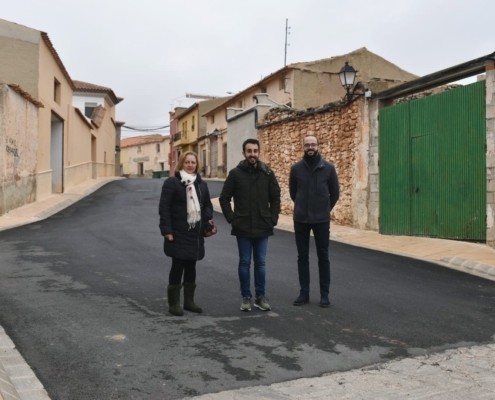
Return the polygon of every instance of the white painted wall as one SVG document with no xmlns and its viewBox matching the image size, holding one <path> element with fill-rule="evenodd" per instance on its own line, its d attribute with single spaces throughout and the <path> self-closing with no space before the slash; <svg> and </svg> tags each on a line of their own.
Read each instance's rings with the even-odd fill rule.
<svg viewBox="0 0 495 400">
<path fill-rule="evenodd" d="M 79 108 L 79 109 L 84 115 L 85 109 L 85 103 L 95 103 L 98 105 L 105 106 L 104 101 L 104 96 L 99 95 L 95 96 L 91 96 L 87 94 L 81 95 L 74 93 L 72 100 L 72 105 L 75 107 Z"/>
</svg>

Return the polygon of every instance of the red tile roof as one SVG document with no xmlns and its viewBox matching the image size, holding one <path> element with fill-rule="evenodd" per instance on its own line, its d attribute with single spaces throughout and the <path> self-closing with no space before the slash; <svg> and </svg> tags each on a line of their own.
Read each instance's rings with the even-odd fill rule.
<svg viewBox="0 0 495 400">
<path fill-rule="evenodd" d="M 76 80 L 74 80 L 74 92 L 83 92 L 100 93 L 109 95 L 112 101 L 115 105 L 124 100 L 122 97 L 117 97 L 111 88 L 106 87 L 94 84 Z"/>
<path fill-rule="evenodd" d="M 71 78 L 62 61 L 54 47 L 47 33 L 45 32 L 40 32 L 42 38 L 49 49 L 55 60 L 58 65 L 62 71 L 62 72 L 68 81 L 72 89 L 74 89 L 74 83 Z"/>
<path fill-rule="evenodd" d="M 20 85 L 14 84 L 7 84 L 11 89 L 17 93 L 22 97 L 33 104 L 39 108 L 44 108 L 44 107 L 43 103 L 34 98 L 31 94 L 23 90 Z"/>
<path fill-rule="evenodd" d="M 149 135 L 141 136 L 126 138 L 121 140 L 121 148 L 138 145 L 159 142 L 161 142 L 170 137 L 168 136 L 163 136 L 159 134 L 153 134 Z"/>
</svg>

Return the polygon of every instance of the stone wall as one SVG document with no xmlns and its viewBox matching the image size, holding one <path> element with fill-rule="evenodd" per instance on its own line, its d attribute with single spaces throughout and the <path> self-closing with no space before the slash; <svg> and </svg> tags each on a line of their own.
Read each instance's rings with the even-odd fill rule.
<svg viewBox="0 0 495 400">
<path fill-rule="evenodd" d="M 339 177 L 340 191 L 340 199 L 332 213 L 332 220 L 341 225 L 354 226 L 356 219 L 355 212 L 353 208 L 353 190 L 356 184 L 357 174 L 358 147 L 362 132 L 362 105 L 364 100 L 360 100 L 342 109 L 337 103 L 305 111 L 288 110 L 279 108 L 273 109 L 266 115 L 258 132 L 258 136 L 261 146 L 261 159 L 269 165 L 275 173 L 282 190 L 282 214 L 293 215 L 293 203 L 289 196 L 288 181 L 291 166 L 303 157 L 303 138 L 308 135 L 315 135 L 320 141 L 319 150 L 323 158 L 335 165 Z"/>
<path fill-rule="evenodd" d="M 396 99 L 393 102 L 394 105 L 409 102 L 415 100 L 420 99 L 445 92 L 464 86 L 459 84 L 450 84 L 448 85 L 443 85 L 433 88 L 416 93 Z"/>
<path fill-rule="evenodd" d="M 26 94 L 19 87 L 11 88 L 5 84 L 0 84 L 0 216 L 11 210 L 29 203 L 36 201 L 36 192 L 37 182 L 36 175 L 38 139 L 38 104 L 34 104 L 30 99 L 32 97 Z"/>
<path fill-rule="evenodd" d="M 495 248 L 495 69 L 495 65 L 492 65 L 490 70 L 486 70 L 486 141 L 487 145 L 486 158 L 487 183 L 486 204 L 487 209 L 486 213 L 487 217 L 487 223 L 486 242 L 488 246 Z"/>
</svg>

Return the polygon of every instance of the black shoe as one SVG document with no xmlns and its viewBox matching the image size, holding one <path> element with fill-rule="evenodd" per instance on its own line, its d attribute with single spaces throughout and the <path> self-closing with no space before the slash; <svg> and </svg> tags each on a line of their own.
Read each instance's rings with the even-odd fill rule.
<svg viewBox="0 0 495 400">
<path fill-rule="evenodd" d="M 328 296 L 329 295 L 321 295 L 321 299 L 319 305 L 320 307 L 325 308 L 330 307 L 330 302 Z"/>
<path fill-rule="evenodd" d="M 307 293 L 301 293 L 298 298 L 294 300 L 293 305 L 296 306 L 300 306 L 308 303 L 309 301 L 309 294 Z"/>
</svg>

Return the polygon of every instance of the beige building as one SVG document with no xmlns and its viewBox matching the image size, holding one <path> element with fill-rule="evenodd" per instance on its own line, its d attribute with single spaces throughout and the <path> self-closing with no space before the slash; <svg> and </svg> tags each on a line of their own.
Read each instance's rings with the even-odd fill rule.
<svg viewBox="0 0 495 400">
<path fill-rule="evenodd" d="M 36 200 L 41 200 L 54 193 L 62 193 L 81 182 L 88 179 L 115 175 L 115 137 L 116 133 L 115 106 L 124 99 L 116 97 L 111 89 L 72 80 L 53 45 L 46 33 L 4 20 L 0 20 L 0 81 L 10 84 L 17 84 L 43 106 L 38 109 L 38 135 L 36 169 Z M 96 104 L 91 115 L 80 101 L 83 97 L 92 98 L 90 102 Z"/>
<path fill-rule="evenodd" d="M 151 178 L 156 171 L 170 171 L 169 158 L 169 151 L 170 147 L 169 142 L 170 136 L 163 136 L 159 134 L 150 135 L 127 138 L 121 140 L 121 167 L 124 176 L 135 178 Z"/>
<path fill-rule="evenodd" d="M 36 197 L 36 178 L 38 131 L 38 108 L 43 105 L 18 86 L 13 85 L 0 84 L 0 208 L 0 216 L 16 208 L 35 201 Z"/>
<path fill-rule="evenodd" d="M 193 151 L 198 154 L 202 168 L 202 174 L 210 176 L 210 172 L 205 169 L 206 159 L 212 159 L 215 164 L 218 156 L 222 157 L 221 148 L 219 152 L 215 137 L 211 142 L 207 135 L 207 120 L 203 115 L 213 108 L 225 102 L 226 98 L 216 98 L 197 102 L 176 116 L 177 124 L 177 132 L 174 137 L 174 146 L 178 156 L 186 151 Z"/>
<path fill-rule="evenodd" d="M 211 143 L 218 142 L 223 144 L 219 148 L 226 150 L 227 137 L 230 149 L 226 158 L 227 168 L 219 164 L 216 169 L 211 160 L 207 168 L 210 172 L 210 176 L 215 176 L 215 170 L 228 170 L 234 167 L 242 158 L 242 144 L 245 139 L 257 136 L 257 125 L 266 111 L 266 105 L 273 107 L 285 106 L 298 110 L 304 110 L 340 100 L 346 93 L 340 82 L 339 73 L 346 61 L 358 71 L 358 79 L 374 90 L 384 89 L 392 85 L 396 85 L 417 78 L 417 76 L 405 71 L 381 57 L 369 51 L 364 47 L 348 54 L 310 62 L 303 62 L 292 64 L 273 73 L 233 96 L 226 101 L 204 114 L 207 119 L 207 135 L 211 137 Z M 249 118 L 249 121 L 239 122 L 242 116 Z M 229 125 L 235 121 L 235 132 Z M 263 100 L 262 107 L 256 102 Z M 252 112 L 257 108 L 257 113 Z"/>
</svg>

